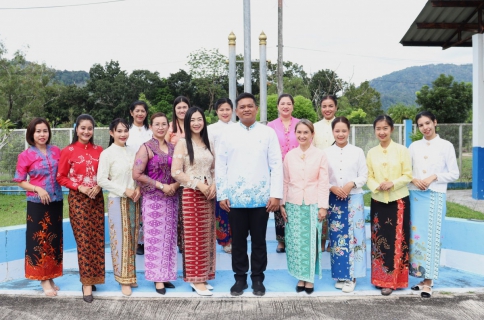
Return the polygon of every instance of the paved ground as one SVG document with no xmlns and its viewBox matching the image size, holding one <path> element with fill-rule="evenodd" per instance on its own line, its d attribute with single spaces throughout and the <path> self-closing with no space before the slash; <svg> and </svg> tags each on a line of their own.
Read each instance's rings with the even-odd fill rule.
<svg viewBox="0 0 484 320">
<path fill-rule="evenodd" d="M 466 190 L 448 190 L 447 193 L 447 201 L 457 203 L 470 208 L 476 211 L 478 211 L 484 213 L 484 200 L 477 200 L 472 198 L 472 190 L 468 189 Z"/>
<path fill-rule="evenodd" d="M 0 319 L 48 319 L 52 320 L 91 319 L 115 320 L 126 319 L 240 319 L 248 320 L 281 319 L 435 319 L 443 320 L 452 319 L 484 319 L 484 294 L 463 294 L 457 295 L 441 294 L 430 299 L 423 299 L 409 296 L 369 297 L 350 298 L 346 297 L 263 298 L 253 299 L 216 299 L 190 298 L 148 300 L 119 298 L 97 299 L 90 305 L 79 299 L 69 298 L 58 298 L 54 299 L 22 296 L 3 296 L 0 300 Z"/>
</svg>

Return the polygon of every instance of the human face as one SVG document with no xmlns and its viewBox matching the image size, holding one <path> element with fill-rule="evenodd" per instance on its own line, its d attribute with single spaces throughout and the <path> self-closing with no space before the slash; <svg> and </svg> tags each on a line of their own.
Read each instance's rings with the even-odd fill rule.
<svg viewBox="0 0 484 320">
<path fill-rule="evenodd" d="M 203 129 L 205 125 L 203 119 L 202 115 L 201 113 L 197 111 L 198 112 L 193 113 L 190 120 L 190 129 L 193 135 L 194 134 L 200 134 L 200 133 Z"/>
<path fill-rule="evenodd" d="M 165 117 L 157 117 L 152 120 L 152 124 L 150 126 L 151 131 L 153 132 L 153 136 L 157 139 L 159 140 L 164 138 L 169 127 L 167 118 Z"/>
<path fill-rule="evenodd" d="M 326 120 L 332 120 L 334 117 L 337 110 L 337 108 L 333 100 L 331 99 L 326 99 L 321 102 L 321 112 L 323 116 Z"/>
<path fill-rule="evenodd" d="M 35 129 L 33 137 L 34 142 L 36 147 L 42 146 L 42 147 L 46 145 L 47 142 L 49 137 L 49 133 L 47 125 L 44 123 L 40 123 L 35 126 Z"/>
<path fill-rule="evenodd" d="M 82 120 L 76 128 L 76 133 L 78 137 L 78 141 L 83 144 L 87 144 L 93 135 L 94 131 L 94 127 L 92 122 L 89 120 Z"/>
<path fill-rule="evenodd" d="M 314 135 L 308 126 L 304 124 L 300 124 L 297 126 L 296 133 L 296 137 L 298 141 L 300 146 L 304 148 L 305 147 L 309 147 L 313 139 Z"/>
<path fill-rule="evenodd" d="M 285 118 L 291 117 L 294 109 L 293 103 L 289 97 L 284 97 L 280 99 L 278 106 L 278 112 L 279 110 L 280 117 Z"/>
<path fill-rule="evenodd" d="M 391 140 L 391 133 L 393 132 L 393 128 L 384 120 L 381 120 L 376 123 L 375 128 L 375 134 L 378 139 L 379 139 L 381 144 L 385 144 L 390 142 Z"/>
<path fill-rule="evenodd" d="M 227 123 L 231 120 L 233 112 L 232 107 L 227 103 L 223 103 L 225 104 L 220 105 L 217 110 L 216 112 L 219 119 L 224 122 Z"/>
<path fill-rule="evenodd" d="M 188 104 L 184 102 L 179 102 L 175 107 L 175 112 L 177 119 L 182 120 L 184 120 L 186 112 L 187 112 L 188 108 Z"/>
<path fill-rule="evenodd" d="M 119 146 L 125 146 L 127 140 L 129 136 L 129 130 L 124 124 L 120 123 L 118 123 L 117 127 L 112 132 L 110 129 L 110 134 L 113 138 L 114 140 L 114 144 L 118 145 Z"/>
<path fill-rule="evenodd" d="M 433 121 L 428 117 L 424 116 L 421 116 L 417 122 L 417 125 L 420 131 L 423 135 L 426 140 L 431 140 L 436 137 L 436 132 L 435 128 L 437 124 L 437 120 Z"/>
<path fill-rule="evenodd" d="M 136 105 L 134 110 L 129 112 L 133 118 L 134 122 L 135 125 L 139 127 L 143 125 L 143 121 L 144 121 L 147 115 L 147 113 L 143 105 Z"/>
<path fill-rule="evenodd" d="M 348 127 L 345 123 L 341 122 L 337 122 L 333 130 L 333 133 L 336 144 L 340 147 L 344 147 L 348 143 L 349 131 Z"/>
<path fill-rule="evenodd" d="M 239 100 L 237 104 L 236 113 L 242 123 L 247 127 L 252 125 L 256 121 L 256 117 L 258 109 L 256 105 L 254 100 L 250 98 L 245 98 L 240 100 Z"/>
</svg>

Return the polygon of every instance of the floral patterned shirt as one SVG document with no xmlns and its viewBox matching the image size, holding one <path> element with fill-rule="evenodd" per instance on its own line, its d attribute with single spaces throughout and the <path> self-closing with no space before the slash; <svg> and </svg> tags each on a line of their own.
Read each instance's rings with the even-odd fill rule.
<svg viewBox="0 0 484 320">
<path fill-rule="evenodd" d="M 63 201 L 63 196 L 61 187 L 57 182 L 55 178 L 57 174 L 59 160 L 61 152 L 57 146 L 47 145 L 47 151 L 45 155 L 37 148 L 33 146 L 30 147 L 19 154 L 15 175 L 13 181 L 18 182 L 27 181 L 28 176 L 30 179 L 30 184 L 41 187 L 49 194 L 51 201 Z M 27 201 L 38 203 L 42 203 L 37 194 L 31 191 L 26 191 Z"/>
<path fill-rule="evenodd" d="M 94 145 L 90 143 L 85 145 L 79 142 L 74 143 L 69 145 L 61 151 L 61 155 L 57 175 L 57 180 L 61 185 L 73 190 L 76 190 L 80 186 L 92 187 L 97 186 L 97 174 L 100 155 L 103 150 L 101 146 Z"/>
</svg>

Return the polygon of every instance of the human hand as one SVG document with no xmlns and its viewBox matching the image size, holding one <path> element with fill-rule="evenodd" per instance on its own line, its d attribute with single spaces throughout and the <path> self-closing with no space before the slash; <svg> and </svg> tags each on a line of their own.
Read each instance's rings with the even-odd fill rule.
<svg viewBox="0 0 484 320">
<path fill-rule="evenodd" d="M 321 222 L 327 217 L 327 209 L 321 208 L 319 208 L 318 213 L 318 221 Z"/>
<path fill-rule="evenodd" d="M 335 186 L 334 186 L 330 188 L 330 191 L 336 195 L 338 199 L 346 199 L 348 195 L 342 188 Z"/>
<path fill-rule="evenodd" d="M 209 188 L 208 193 L 207 200 L 210 200 L 214 198 L 216 194 L 216 189 L 215 184 L 212 184 Z"/>
<path fill-rule="evenodd" d="M 141 195 L 140 187 L 136 187 L 135 191 L 134 189 L 134 194 L 132 200 L 136 203 L 140 199 Z"/>
<path fill-rule="evenodd" d="M 427 189 L 433 181 L 437 180 L 437 176 L 434 174 L 430 176 L 422 180 L 422 181 L 426 186 Z"/>
<path fill-rule="evenodd" d="M 422 180 L 414 178 L 413 180 L 412 178 L 412 183 L 418 188 L 421 190 L 426 190 L 427 188 L 427 186 Z"/>
<path fill-rule="evenodd" d="M 389 181 L 384 181 L 386 182 L 382 182 L 379 187 L 379 190 L 383 191 L 387 191 L 391 189 L 393 186 L 394 185 L 393 182 Z"/>
<path fill-rule="evenodd" d="M 51 202 L 51 200 L 49 194 L 43 188 L 36 186 L 35 189 L 36 192 L 38 197 L 40 198 L 42 204 L 47 205 Z"/>
<path fill-rule="evenodd" d="M 220 206 L 224 211 L 229 212 L 230 212 L 230 201 L 227 199 L 223 200 L 222 199 L 219 203 Z"/>
<path fill-rule="evenodd" d="M 349 196 L 351 191 L 354 187 L 354 183 L 355 182 L 351 181 L 349 182 L 342 187 L 343 193 L 344 191 L 346 195 Z"/>
<path fill-rule="evenodd" d="M 89 189 L 91 190 L 88 192 L 88 196 L 92 199 L 95 199 L 97 195 L 101 190 L 101 187 L 100 186 L 96 186 Z"/>
<path fill-rule="evenodd" d="M 279 210 L 280 204 L 280 199 L 275 198 L 271 197 L 270 197 L 266 205 L 266 212 L 274 212 Z"/>
<path fill-rule="evenodd" d="M 135 192 L 134 189 L 131 189 L 127 188 L 124 193 L 127 197 L 133 200 L 133 196 Z"/>
<path fill-rule="evenodd" d="M 286 223 L 288 222 L 287 218 L 287 214 L 285 208 L 285 206 L 283 205 L 280 206 L 280 211 L 283 218 Z"/>
</svg>

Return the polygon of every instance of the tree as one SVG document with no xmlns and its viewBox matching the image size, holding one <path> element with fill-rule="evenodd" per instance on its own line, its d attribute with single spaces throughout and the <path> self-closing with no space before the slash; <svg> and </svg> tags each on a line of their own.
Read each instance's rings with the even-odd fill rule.
<svg viewBox="0 0 484 320">
<path fill-rule="evenodd" d="M 335 95 L 343 90 L 344 86 L 346 85 L 344 81 L 338 77 L 338 76 L 334 71 L 327 69 L 316 72 L 312 75 L 309 81 L 309 89 L 312 101 L 316 109 L 319 109 L 321 102 L 322 97 L 328 95 Z"/>
<path fill-rule="evenodd" d="M 9 137 L 12 131 L 11 130 L 13 126 L 13 125 L 9 119 L 5 120 L 4 121 L 1 117 L 0 120 L 0 150 L 7 144 L 8 140 Z"/>
<path fill-rule="evenodd" d="M 201 49 L 191 53 L 190 52 L 188 64 L 190 72 L 194 79 L 197 90 L 201 95 L 205 95 L 209 97 L 209 113 L 212 109 L 216 97 L 227 95 L 227 90 L 224 90 L 224 85 L 227 86 L 228 82 L 228 66 L 226 62 L 227 58 L 216 49 L 209 50 L 205 49 Z"/>
<path fill-rule="evenodd" d="M 46 95 L 46 88 L 51 82 L 54 76 L 54 72 L 47 68 L 45 64 L 39 64 L 27 61 L 24 53 L 20 51 L 15 52 L 13 58 L 9 61 L 4 55 L 8 52 L 0 41 L 0 116 L 10 120 L 15 123 L 20 123 L 29 119 L 34 115 L 38 115 L 42 110 L 47 98 Z"/>
<path fill-rule="evenodd" d="M 138 98 L 138 96 L 132 97 L 129 95 L 128 76 L 126 71 L 121 70 L 118 61 L 111 61 L 106 63 L 104 67 L 99 64 L 94 64 L 89 73 L 90 77 L 86 87 L 89 93 L 89 104 L 90 110 L 85 110 L 90 113 L 99 124 L 107 124 L 117 117 L 127 118 L 130 103 Z"/>
<path fill-rule="evenodd" d="M 442 73 L 432 84 L 432 88 L 430 88 L 426 85 L 422 87 L 420 91 L 416 93 L 417 98 L 416 101 L 420 106 L 419 111 L 427 110 L 435 114 L 436 117 L 440 123 L 460 123 L 464 122 L 468 119 L 469 113 L 472 109 L 472 84 L 463 82 L 457 83 L 451 75 L 447 76 Z"/>
<path fill-rule="evenodd" d="M 290 78 L 284 78 L 284 93 L 287 93 L 292 95 L 293 97 L 298 95 L 302 96 L 306 98 L 311 98 L 310 93 L 307 85 L 302 78 L 298 77 L 294 77 Z M 277 85 L 271 83 L 269 86 L 268 90 L 268 94 L 277 94 Z"/>
<path fill-rule="evenodd" d="M 195 97 L 196 91 L 191 74 L 189 74 L 184 70 L 180 69 L 178 72 L 172 74 L 167 78 L 166 83 L 173 97 L 184 96 L 188 98 L 191 102 Z M 173 104 L 173 101 L 169 102 Z"/>
<path fill-rule="evenodd" d="M 313 123 L 317 121 L 318 117 L 312 106 L 311 100 L 308 99 L 302 96 L 295 96 L 294 99 L 294 107 L 293 116 L 300 119 L 304 118 L 309 120 L 313 122 Z M 278 94 L 272 94 L 267 96 L 267 121 L 271 121 L 278 118 L 278 111 L 277 106 Z M 259 109 L 258 120 L 260 120 L 260 107 Z"/>
<path fill-rule="evenodd" d="M 414 120 L 416 115 L 418 112 L 418 110 L 416 106 L 409 106 L 403 104 L 403 103 L 399 103 L 389 107 L 387 111 L 388 115 L 392 118 L 395 123 L 402 123 L 404 119 L 409 119 Z"/>
<path fill-rule="evenodd" d="M 375 118 L 379 115 L 382 114 L 380 96 L 379 92 L 370 86 L 368 81 L 362 82 L 358 88 L 353 83 L 348 86 L 345 90 L 343 97 L 345 99 L 340 99 L 338 106 L 339 111 L 344 114 L 351 114 L 351 111 L 361 109 L 366 113 L 365 123 L 372 123 Z"/>
</svg>

